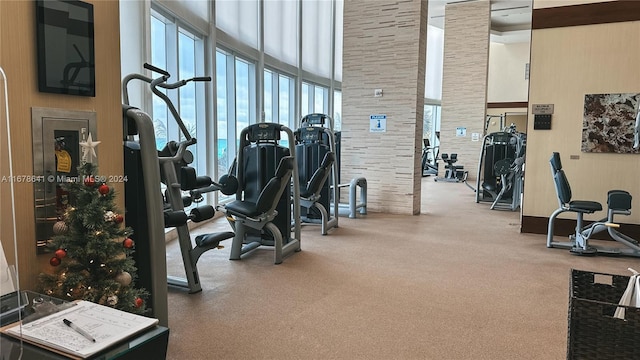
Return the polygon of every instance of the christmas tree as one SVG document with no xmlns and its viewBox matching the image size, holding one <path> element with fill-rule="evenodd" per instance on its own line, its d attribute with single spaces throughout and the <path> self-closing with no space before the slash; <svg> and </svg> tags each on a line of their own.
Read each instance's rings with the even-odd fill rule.
<svg viewBox="0 0 640 360">
<path fill-rule="evenodd" d="M 65 300 L 85 300 L 133 313 L 144 314 L 148 311 L 144 303 L 149 293 L 144 289 L 135 287 L 136 269 L 132 254 L 135 243 L 128 237 L 132 230 L 123 226 L 123 216 L 117 213 L 114 202 L 115 192 L 106 182 L 104 177 L 97 175 L 97 166 L 91 163 L 95 155 L 94 149 L 98 142 L 93 142 L 89 134 L 89 140 L 81 143 L 83 147 L 83 160 L 78 169 L 78 176 L 69 178 L 61 185 L 68 198 L 68 203 L 53 228 L 55 234 L 50 245 L 55 254 L 50 260 L 50 265 L 55 268 L 52 272 L 40 274 L 41 291 L 48 295 Z"/>
</svg>

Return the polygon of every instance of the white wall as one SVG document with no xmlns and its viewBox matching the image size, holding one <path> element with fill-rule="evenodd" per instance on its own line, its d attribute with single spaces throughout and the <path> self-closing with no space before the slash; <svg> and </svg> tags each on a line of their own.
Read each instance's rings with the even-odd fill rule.
<svg viewBox="0 0 640 360">
<path fill-rule="evenodd" d="M 146 74 L 143 65 L 147 58 L 146 54 L 147 52 L 148 43 L 145 39 L 149 28 L 149 1 L 141 1 L 128 0 L 120 2 L 119 10 L 120 14 L 120 44 L 121 66 L 121 80 L 127 75 L 133 73 Z M 147 87 L 146 84 L 139 81 L 132 81 L 128 88 L 130 104 L 136 107 L 143 108 L 144 104 L 144 93 Z"/>
<path fill-rule="evenodd" d="M 595 3 L 613 1 L 618 1 L 616 0 L 535 0 L 533 6 L 534 9 L 545 8 L 565 6 L 569 6 L 573 5 L 584 4 Z"/>
<path fill-rule="evenodd" d="M 529 61 L 530 47 L 529 43 L 502 43 L 490 42 L 490 48 L 488 72 L 487 97 L 487 102 L 522 102 L 528 100 L 528 81 L 525 77 L 525 66 Z"/>
</svg>

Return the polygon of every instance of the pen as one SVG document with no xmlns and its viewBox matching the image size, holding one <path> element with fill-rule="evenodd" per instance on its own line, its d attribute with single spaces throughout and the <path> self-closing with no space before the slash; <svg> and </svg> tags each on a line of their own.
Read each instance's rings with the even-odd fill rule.
<svg viewBox="0 0 640 360">
<path fill-rule="evenodd" d="M 64 324 L 68 326 L 89 340 L 93 342 L 97 341 L 88 333 L 84 330 L 75 325 L 74 323 L 67 319 L 63 319 Z"/>
</svg>

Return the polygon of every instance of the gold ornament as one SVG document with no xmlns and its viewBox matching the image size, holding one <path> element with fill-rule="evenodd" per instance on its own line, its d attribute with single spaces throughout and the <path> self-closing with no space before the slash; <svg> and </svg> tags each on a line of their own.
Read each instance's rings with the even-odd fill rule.
<svg viewBox="0 0 640 360">
<path fill-rule="evenodd" d="M 132 278 L 131 274 L 125 271 L 124 271 L 115 276 L 115 281 L 117 282 L 123 286 L 127 286 L 131 284 L 132 280 Z"/>
<path fill-rule="evenodd" d="M 63 221 L 57 221 L 53 226 L 53 230 L 54 234 L 59 235 L 65 234 L 68 230 L 68 228 L 67 224 Z"/>
</svg>

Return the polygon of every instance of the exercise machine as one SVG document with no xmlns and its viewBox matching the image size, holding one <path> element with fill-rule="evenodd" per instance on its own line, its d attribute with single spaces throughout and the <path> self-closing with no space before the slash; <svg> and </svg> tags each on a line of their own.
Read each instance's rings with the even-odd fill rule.
<svg viewBox="0 0 640 360">
<path fill-rule="evenodd" d="M 454 165 L 458 161 L 458 157 L 457 153 L 451 153 L 451 156 L 447 153 L 442 153 L 441 156 L 442 161 L 446 163 L 445 168 L 445 177 L 438 177 L 434 178 L 434 181 L 457 182 L 462 182 L 466 181 L 468 173 L 467 171 L 463 171 L 464 166 L 460 165 Z"/>
<path fill-rule="evenodd" d="M 236 200 L 219 207 L 224 213 L 234 231 L 234 235 L 230 253 L 230 260 L 240 260 L 242 256 L 262 246 L 272 246 L 274 250 L 274 264 L 280 264 L 286 256 L 301 250 L 300 211 L 300 190 L 298 169 L 295 157 L 295 140 L 293 131 L 283 125 L 274 123 L 257 123 L 249 126 L 241 131 L 237 157 L 232 170 L 237 180 Z M 279 143 L 282 132 L 286 133 L 288 140 L 288 148 Z"/>
<path fill-rule="evenodd" d="M 554 152 L 550 159 L 551 169 L 559 204 L 559 208 L 553 212 L 549 219 L 547 237 L 547 247 L 569 249 L 571 253 L 578 255 L 595 255 L 599 254 L 610 255 L 619 255 L 640 257 L 640 243 L 617 230 L 620 226 L 615 222 L 614 215 L 630 215 L 632 196 L 626 190 L 612 190 L 608 192 L 607 201 L 608 209 L 606 218 L 584 226 L 584 214 L 591 214 L 602 210 L 602 206 L 599 202 L 584 200 L 572 200 L 572 192 L 568 181 L 563 169 L 559 153 Z M 570 237 L 570 242 L 562 242 L 554 241 L 554 223 L 557 216 L 565 212 L 576 212 L 576 225 L 574 233 Z M 589 241 L 594 234 L 606 230 L 613 240 L 624 246 L 618 247 L 606 247 L 590 244 Z"/>
<path fill-rule="evenodd" d="M 423 139 L 423 147 L 421 163 L 422 173 L 422 177 L 433 175 L 437 176 L 438 172 L 438 151 L 439 147 L 437 146 L 431 147 L 429 139 Z"/>
<path fill-rule="evenodd" d="M 526 147 L 526 134 L 518 132 L 513 124 L 503 131 L 487 134 L 483 139 L 482 149 L 479 160 L 476 189 L 476 202 L 491 202 L 491 209 L 504 209 L 514 211 L 520 207 L 523 188 Z"/>
<path fill-rule="evenodd" d="M 131 80 L 138 80 L 148 83 L 153 93 L 164 101 L 181 131 L 181 140 L 168 142 L 162 150 L 157 151 L 152 121 L 150 130 L 139 133 L 139 126 L 126 122 L 125 155 L 125 170 L 128 180 L 125 186 L 126 223 L 135 230 L 132 237 L 136 244 L 135 260 L 137 264 L 144 264 L 147 260 L 143 252 L 138 251 L 149 241 L 145 236 L 145 228 L 153 226 L 153 231 L 162 232 L 161 240 L 154 237 L 153 242 L 159 242 L 163 248 L 161 256 L 166 257 L 166 248 L 163 228 L 176 228 L 185 271 L 185 278 L 165 276 L 165 284 L 187 289 L 190 294 L 202 291 L 196 262 L 205 251 L 220 248 L 219 242 L 234 237 L 234 232 L 224 232 L 200 235 L 195 238 L 195 247 L 193 247 L 187 221 L 199 222 L 211 219 L 216 212 L 212 205 L 203 205 L 193 208 L 188 215 L 184 208 L 192 204 L 193 197 L 183 195 L 184 191 L 197 190 L 200 197 L 203 188 L 208 187 L 208 191 L 225 190 L 229 187 L 222 184 L 212 187 L 212 181 L 197 177 L 194 169 L 188 166 L 194 159 L 188 147 L 197 143 L 197 139 L 191 136 L 174 105 L 167 95 L 158 88 L 170 90 L 179 88 L 191 81 L 211 81 L 211 77 L 197 77 L 172 83 L 166 83 L 171 75 L 166 71 L 145 63 L 145 68 L 161 75 L 153 79 L 140 74 L 130 74 L 123 79 L 123 95 L 125 106 L 129 107 L 129 101 L 127 85 Z M 162 222 L 143 226 L 148 212 L 155 212 L 159 209 L 162 215 Z M 152 206 L 142 206 L 141 198 L 150 197 L 161 199 Z M 158 164 L 158 176 L 150 176 L 151 173 L 144 168 L 150 164 Z M 151 277 L 144 270 L 139 278 Z M 149 272 L 159 271 L 153 266 L 148 268 Z M 148 189 L 156 189 L 157 193 L 148 194 Z M 165 185 L 164 194 L 159 187 L 161 183 Z M 134 134 L 138 134 L 138 140 L 133 139 Z"/>
<path fill-rule="evenodd" d="M 314 113 L 303 117 L 299 128 L 294 133 L 296 141 L 295 148 L 301 187 L 300 192 L 301 218 L 302 224 L 321 224 L 321 234 L 326 235 L 328 230 L 338 226 L 338 216 L 333 214 L 337 214 L 339 210 L 338 188 L 329 185 L 338 183 L 338 166 L 335 141 L 331 118 L 323 114 Z"/>
</svg>

